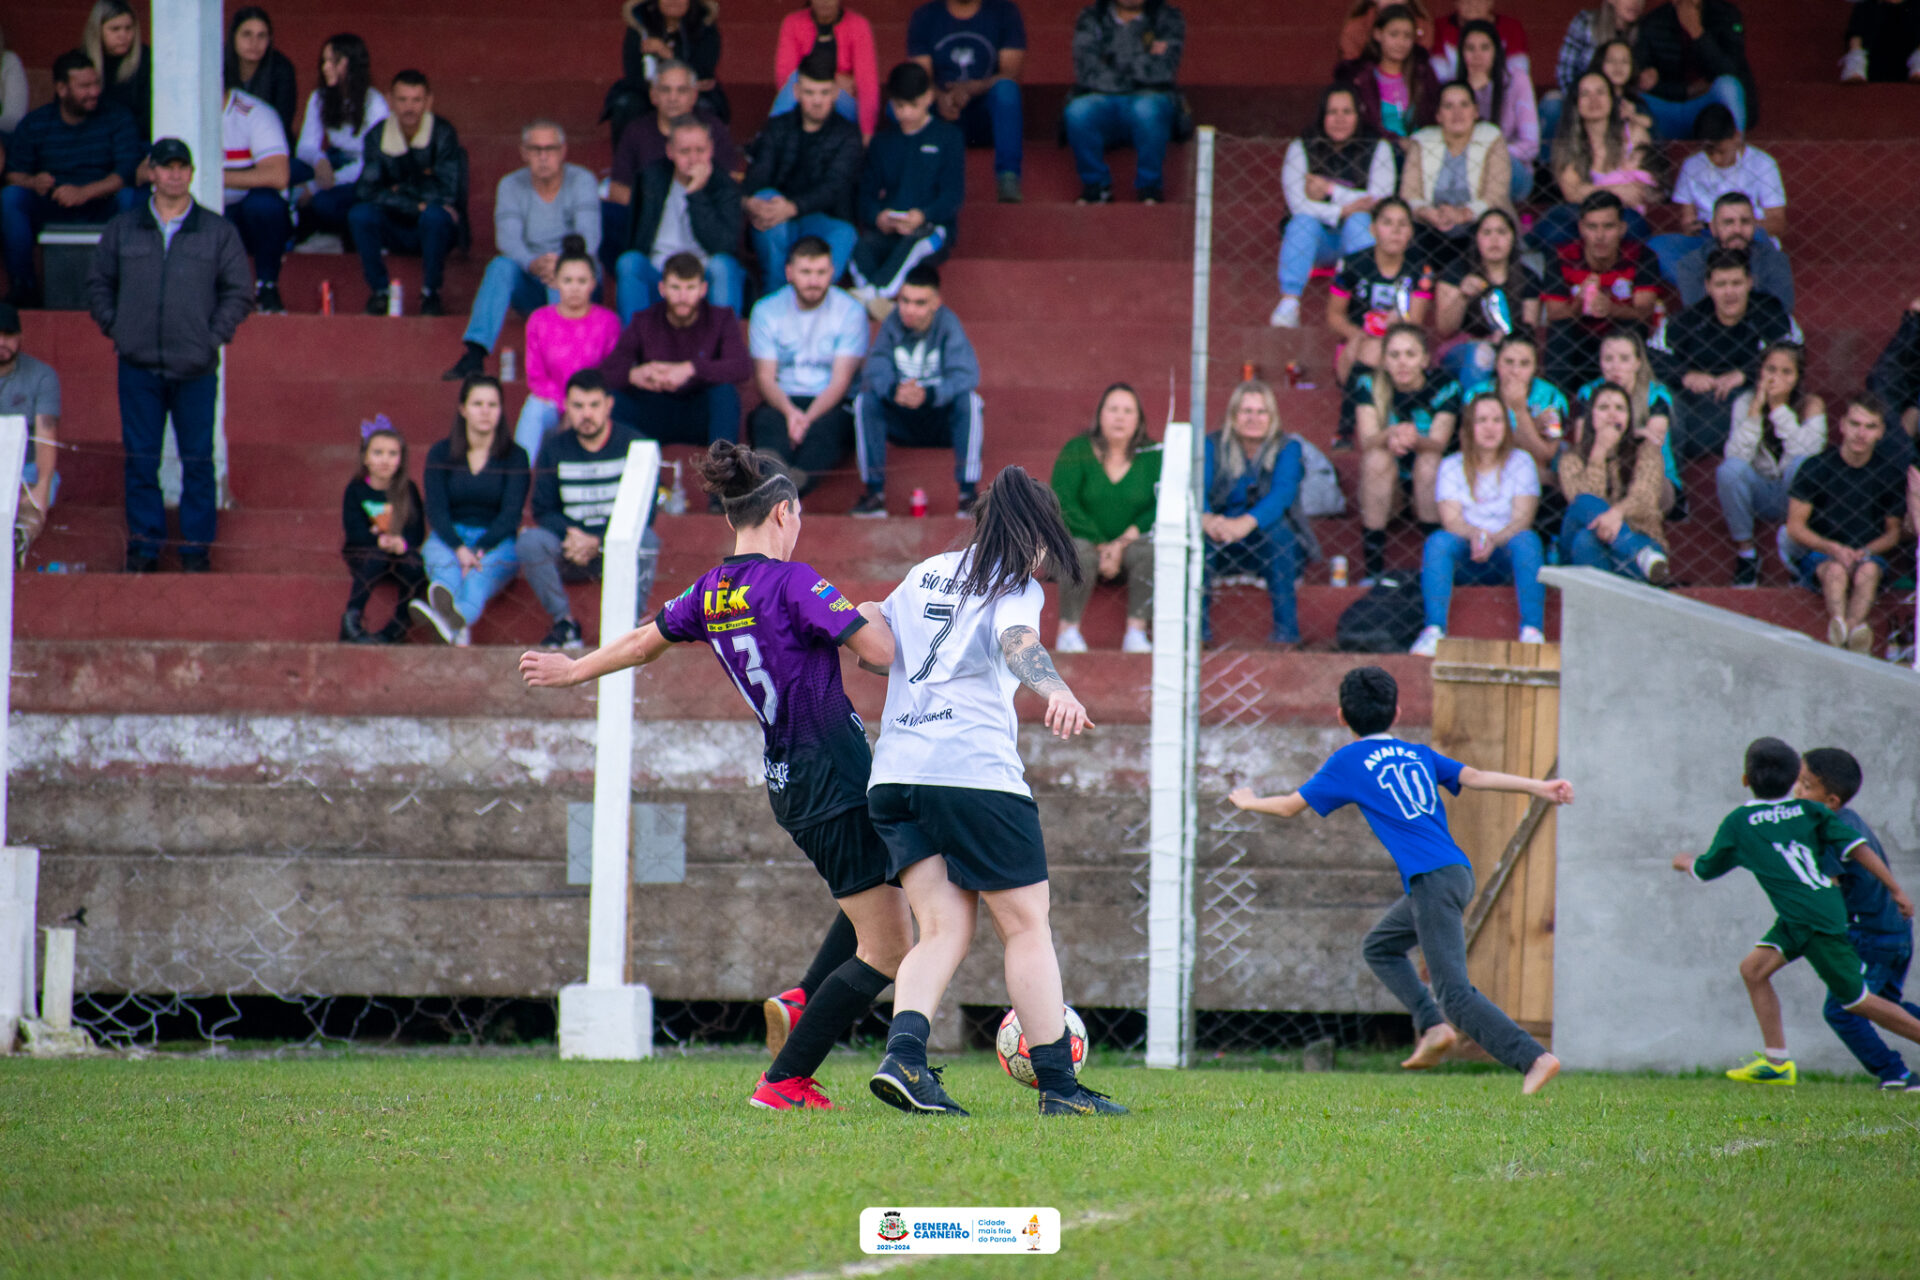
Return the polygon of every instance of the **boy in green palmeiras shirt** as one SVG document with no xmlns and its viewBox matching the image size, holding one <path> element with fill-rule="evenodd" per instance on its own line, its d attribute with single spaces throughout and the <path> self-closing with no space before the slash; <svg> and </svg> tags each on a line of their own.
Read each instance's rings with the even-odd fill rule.
<svg viewBox="0 0 1920 1280">
<path fill-rule="evenodd" d="M 1900 1006 L 1872 993 L 1863 979 L 1864 967 L 1847 936 L 1848 920 L 1842 888 L 1822 871 L 1821 850 L 1834 846 L 1845 856 L 1864 839 L 1825 806 L 1791 797 L 1801 769 L 1799 753 L 1777 738 L 1757 738 L 1747 749 L 1743 782 L 1756 797 L 1723 820 L 1710 848 L 1697 858 L 1676 854 L 1672 866 L 1705 882 L 1743 866 L 1754 874 L 1779 916 L 1740 965 L 1740 971 L 1763 1035 L 1764 1050 L 1746 1065 L 1726 1072 L 1728 1078 L 1753 1083 L 1793 1085 L 1798 1071 L 1787 1049 L 1780 1003 L 1769 979 L 1792 960 L 1805 957 L 1841 1007 L 1920 1044 L 1920 1021 Z"/>
</svg>

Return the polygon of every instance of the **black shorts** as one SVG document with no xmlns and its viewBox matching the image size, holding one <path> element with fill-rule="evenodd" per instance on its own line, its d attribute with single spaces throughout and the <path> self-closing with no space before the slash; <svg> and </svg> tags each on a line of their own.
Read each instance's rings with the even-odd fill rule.
<svg viewBox="0 0 1920 1280">
<path fill-rule="evenodd" d="M 905 868 L 933 856 L 945 857 L 949 881 L 968 891 L 1002 891 L 1039 883 L 1048 879 L 1045 851 L 1036 804 L 1031 798 L 1004 791 L 932 785 L 879 784 L 869 789 L 869 814 L 889 853 L 888 873 L 897 877 Z"/>
<path fill-rule="evenodd" d="M 886 883 L 898 883 L 888 866 L 889 849 L 877 833 L 866 809 L 854 808 L 810 826 L 789 833 L 794 842 L 808 857 L 827 884 L 834 900 L 842 899 Z"/>
</svg>

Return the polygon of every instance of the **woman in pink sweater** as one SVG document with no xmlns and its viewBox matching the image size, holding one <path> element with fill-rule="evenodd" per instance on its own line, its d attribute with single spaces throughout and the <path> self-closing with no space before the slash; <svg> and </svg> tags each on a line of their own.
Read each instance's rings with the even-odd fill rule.
<svg viewBox="0 0 1920 1280">
<path fill-rule="evenodd" d="M 567 379 L 580 370 L 597 367 L 612 350 L 620 334 L 619 318 L 613 311 L 593 303 L 591 297 L 596 281 L 594 262 L 578 236 L 568 236 L 554 271 L 559 302 L 536 309 L 527 321 L 525 338 L 528 396 L 516 424 L 515 441 L 537 463 L 541 443 L 560 423 Z"/>
<path fill-rule="evenodd" d="M 877 127 L 881 108 L 881 93 L 874 36 L 867 18 L 846 9 L 840 0 L 810 0 L 784 18 L 778 33 L 776 55 L 776 81 L 781 87 L 768 114 L 777 116 L 796 107 L 797 79 L 803 71 L 810 79 L 833 80 L 841 90 L 837 106 L 840 114 L 858 123 L 864 138 L 871 139 Z"/>
</svg>

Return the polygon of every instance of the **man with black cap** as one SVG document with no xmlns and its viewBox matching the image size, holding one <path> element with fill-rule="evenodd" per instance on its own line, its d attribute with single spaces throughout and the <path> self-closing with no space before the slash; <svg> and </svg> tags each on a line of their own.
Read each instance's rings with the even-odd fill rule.
<svg viewBox="0 0 1920 1280">
<path fill-rule="evenodd" d="M 119 352 L 118 388 L 123 434 L 129 572 L 153 572 L 168 529 L 158 475 L 165 429 L 170 415 L 182 464 L 180 563 L 187 573 L 210 570 L 209 548 L 215 537 L 217 492 L 213 437 L 220 351 L 253 308 L 252 272 L 237 228 L 220 214 L 197 204 L 192 198 L 193 158 L 185 142 L 167 137 L 155 142 L 149 154 L 154 193 L 145 206 L 117 214 L 102 233 L 88 284 L 91 314 Z"/>
<path fill-rule="evenodd" d="M 17 515 L 17 549 L 22 550 L 39 533 L 56 490 L 57 432 L 61 410 L 59 378 L 49 365 L 22 351 L 21 322 L 17 308 L 0 302 L 0 417 L 23 416 L 29 428 L 22 475 L 22 492 Z"/>
</svg>

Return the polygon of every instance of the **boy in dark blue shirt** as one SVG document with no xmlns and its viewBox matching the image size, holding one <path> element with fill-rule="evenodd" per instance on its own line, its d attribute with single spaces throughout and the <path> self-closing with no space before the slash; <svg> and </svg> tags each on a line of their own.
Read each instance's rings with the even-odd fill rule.
<svg viewBox="0 0 1920 1280">
<path fill-rule="evenodd" d="M 960 128 L 969 146 L 993 145 L 998 198 L 1001 203 L 1019 203 L 1023 150 L 1023 119 L 1019 80 L 1026 56 L 1027 42 L 1022 15 L 1014 0 L 928 0 L 913 12 L 907 31 L 907 56 L 931 73 L 936 91 L 935 111 Z"/>
<path fill-rule="evenodd" d="M 1904 981 L 1912 958 L 1912 918 L 1916 908 L 1894 878 L 1875 832 L 1848 806 L 1862 785 L 1863 773 L 1854 756 L 1838 748 L 1817 748 L 1805 752 L 1794 796 L 1826 806 L 1867 842 L 1844 857 L 1834 846 L 1823 851 L 1829 874 L 1836 872 L 1845 899 L 1849 940 L 1862 961 L 1868 990 L 1920 1017 L 1920 1007 L 1903 1000 Z M 1886 1090 L 1920 1092 L 1920 1084 L 1899 1055 L 1882 1040 L 1869 1020 L 1847 1010 L 1830 995 L 1822 1011 L 1826 1021 L 1843 1043 Z"/>
<path fill-rule="evenodd" d="M 851 291 L 878 321 L 885 319 L 908 271 L 921 262 L 936 265 L 950 253 L 965 186 L 965 140 L 956 126 L 935 116 L 933 82 L 925 67 L 909 61 L 896 66 L 888 76 L 885 92 L 897 127 L 882 127 L 869 144 L 858 188 L 856 214 L 860 235 L 849 266 L 856 285 Z"/>
<path fill-rule="evenodd" d="M 1495 1059 L 1524 1073 L 1523 1094 L 1534 1094 L 1559 1072 L 1560 1062 L 1473 987 L 1468 977 L 1463 918 L 1475 891 L 1471 864 L 1451 836 L 1438 788 L 1520 792 L 1560 805 L 1573 802 L 1573 784 L 1561 779 L 1543 781 L 1464 766 L 1427 746 L 1394 738 L 1388 732 L 1397 717 L 1397 683 L 1386 670 L 1369 666 L 1348 671 L 1339 688 L 1340 719 L 1359 739 L 1336 752 L 1305 785 L 1285 796 L 1258 797 L 1247 786 L 1233 790 L 1228 799 L 1240 809 L 1291 819 L 1310 807 L 1320 817 L 1355 803 L 1398 867 L 1406 893 L 1367 935 L 1363 954 L 1376 976 L 1413 1015 L 1419 1043 L 1402 1067 L 1419 1070 L 1436 1065 L 1457 1040 L 1454 1023 Z M 1419 945 L 1434 983 L 1430 993 L 1407 956 Z"/>
</svg>

